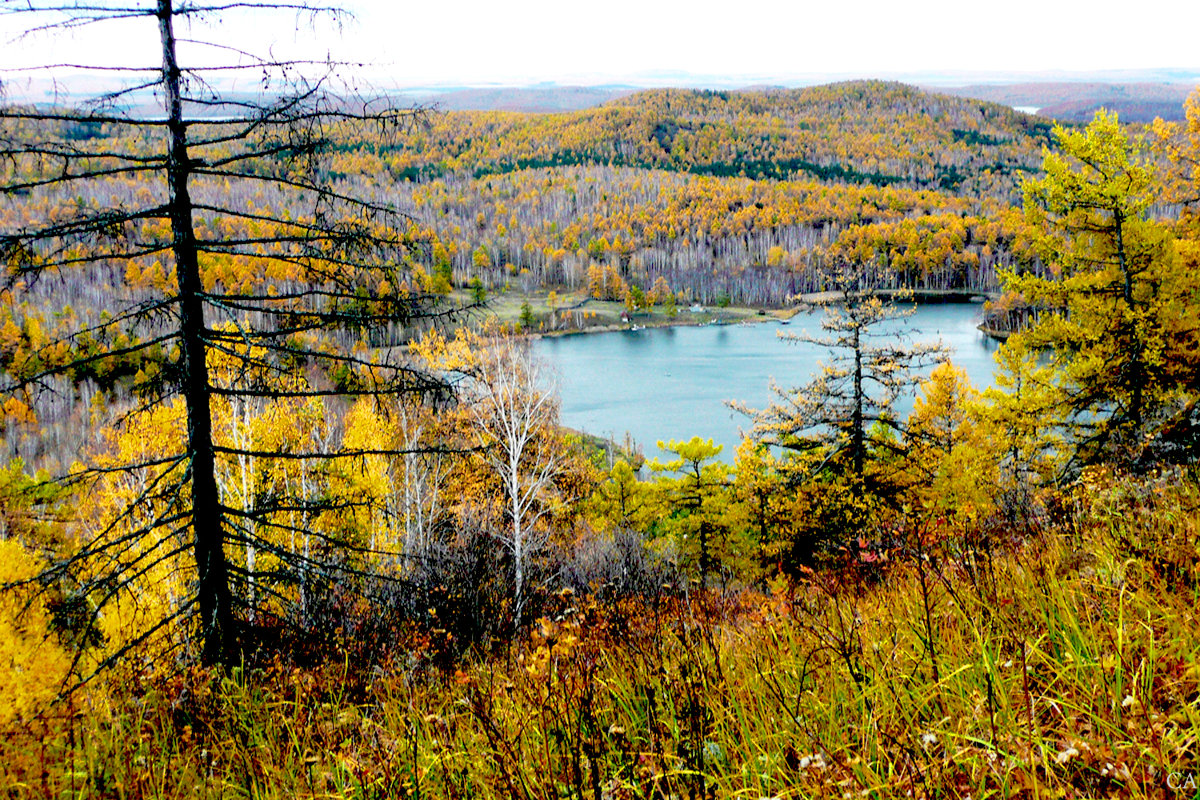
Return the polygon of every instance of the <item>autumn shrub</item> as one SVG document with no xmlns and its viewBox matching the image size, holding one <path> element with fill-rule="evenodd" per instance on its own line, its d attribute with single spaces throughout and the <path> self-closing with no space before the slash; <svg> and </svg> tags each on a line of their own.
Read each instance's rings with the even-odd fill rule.
<svg viewBox="0 0 1200 800">
<path fill-rule="evenodd" d="M 513 634 L 508 583 L 509 566 L 486 528 L 467 522 L 432 542 L 421 553 L 390 565 L 377 565 L 371 569 L 351 569 L 307 575 L 299 589 L 303 601 L 292 605 L 292 615 L 283 619 L 265 617 L 247 636 L 248 643 L 257 644 L 258 664 L 279 656 L 302 668 L 349 659 L 364 672 L 371 668 L 385 668 L 408 649 L 417 648 L 438 664 L 447 665 L 469 649 L 508 639 Z"/>
<path fill-rule="evenodd" d="M 627 529 L 620 529 L 610 533 L 589 533 L 574 542 L 560 558 L 557 575 L 563 586 L 582 596 L 590 594 L 605 602 L 623 598 L 650 598 L 665 592 L 669 593 L 678 591 L 686 579 L 678 566 L 650 549 L 642 535 Z"/>
<path fill-rule="evenodd" d="M 429 626 L 437 634 L 449 653 L 460 653 L 464 648 L 501 638 L 512 633 L 509 581 L 509 564 L 486 526 L 468 522 L 447 538 L 430 546 L 424 554 L 410 565 L 411 590 L 403 602 L 411 618 Z"/>
<path fill-rule="evenodd" d="M 781 571 L 796 578 L 811 569 L 838 568 L 845 566 L 847 552 L 853 550 L 864 536 L 878 540 L 885 535 L 876 513 L 877 501 L 851 480 L 834 478 L 797 489 L 794 517 L 790 522 L 789 536 L 778 548 L 777 562 Z"/>
<path fill-rule="evenodd" d="M 248 665 L 257 667 L 279 658 L 303 669 L 348 659 L 362 667 L 384 667 L 415 647 L 430 664 L 448 669 L 469 650 L 490 651 L 526 634 L 513 628 L 510 563 L 486 526 L 466 521 L 458 529 L 429 544 L 421 556 L 373 573 L 345 569 L 306 574 L 297 590 L 302 599 L 287 618 L 261 612 L 242 631 Z M 650 550 L 641 535 L 626 531 L 611 534 L 589 533 L 572 542 L 565 542 L 529 562 L 530 589 L 526 598 L 526 625 L 543 616 L 557 617 L 573 604 L 567 597 L 592 598 L 608 605 L 615 615 L 621 609 L 636 609 L 682 593 L 686 579 L 677 565 Z"/>
<path fill-rule="evenodd" d="M 46 595 L 36 578 L 39 568 L 36 557 L 14 540 L 0 538 L 0 583 L 5 589 L 0 595 L 0 725 L 30 718 L 55 697 L 61 683 L 67 679 L 71 661 L 70 653 L 55 631 L 53 608 L 47 608 Z"/>
<path fill-rule="evenodd" d="M 1167 467 L 1137 481 L 1107 468 L 1093 468 L 1084 473 L 1073 496 L 1080 519 L 1078 537 L 1081 544 L 1098 536 L 1113 541 L 1127 557 L 1134 559 L 1144 571 L 1142 578 L 1168 592 L 1195 591 L 1200 582 L 1200 515 L 1199 466 Z"/>
</svg>

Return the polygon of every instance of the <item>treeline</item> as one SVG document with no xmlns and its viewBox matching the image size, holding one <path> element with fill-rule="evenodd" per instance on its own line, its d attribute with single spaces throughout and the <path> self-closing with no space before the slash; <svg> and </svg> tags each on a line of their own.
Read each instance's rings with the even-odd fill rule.
<svg viewBox="0 0 1200 800">
<path fill-rule="evenodd" d="M 590 268 L 615 268 L 621 281 L 645 292 L 661 278 L 681 300 L 779 305 L 796 293 L 819 289 L 815 275 L 827 260 L 896 261 L 904 284 L 922 288 L 993 291 L 997 268 L 1031 260 L 1018 215 L 1004 212 L 1018 197 L 1020 181 L 1035 171 L 1049 130 L 1045 123 L 1002 107 L 927 94 L 898 84 L 863 82 L 792 91 L 712 92 L 665 90 L 640 93 L 596 109 L 564 115 L 461 113 L 436 116 L 397 152 L 349 147 L 340 162 L 344 174 L 388 175 L 399 184 L 378 187 L 382 197 L 396 198 L 437 235 L 445 252 L 439 267 L 456 286 L 478 279 L 486 288 L 581 287 Z M 964 217 L 950 236 L 933 238 L 951 214 Z M 876 225 L 909 219 L 902 229 Z"/>
<path fill-rule="evenodd" d="M 591 266 L 615 267 L 622 281 L 646 291 L 661 277 L 681 298 L 709 302 L 722 297 L 749 304 L 783 304 L 791 294 L 818 288 L 812 271 L 839 259 L 897 262 L 905 283 L 921 288 L 994 291 L 996 268 L 1032 261 L 1018 215 L 1004 212 L 1019 196 L 1020 180 L 1036 171 L 1049 130 L 1046 123 L 1002 107 L 929 94 L 897 84 L 858 82 L 791 91 L 706 92 L 673 90 L 642 92 L 597 109 L 565 115 L 462 113 L 436 116 L 412 134 L 411 152 L 385 152 L 365 142 L 336 161 L 346 176 L 391 176 L 401 184 L 378 183 L 380 197 L 397 200 L 437 235 L 445 252 L 437 266 L 458 286 L 477 278 L 490 290 L 509 284 L 577 288 Z M 874 225 L 911 218 L 901 231 Z M 959 231 L 933 239 L 933 230 L 951 225 Z"/>
<path fill-rule="evenodd" d="M 745 305 L 785 305 L 795 294 L 821 290 L 820 271 L 836 263 L 885 264 L 895 268 L 899 285 L 922 289 L 994 290 L 998 270 L 1035 263 L 1020 213 L 991 202 L 980 203 L 935 192 L 864 186 L 833 186 L 812 182 L 710 178 L 663 172 L 594 167 L 585 169 L 536 170 L 483 179 L 437 180 L 411 189 L 414 215 L 435 234 L 434 265 L 460 286 L 478 277 L 489 290 L 511 285 L 527 290 L 547 286 L 578 290 L 586 286 L 591 269 L 611 270 L 622 283 L 646 291 L 661 278 L 682 301 L 710 303 L 723 296 Z"/>
</svg>

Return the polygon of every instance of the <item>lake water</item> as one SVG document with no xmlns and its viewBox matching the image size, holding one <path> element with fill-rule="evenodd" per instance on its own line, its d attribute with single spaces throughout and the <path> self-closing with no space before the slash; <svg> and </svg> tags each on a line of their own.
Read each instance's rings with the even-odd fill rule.
<svg viewBox="0 0 1200 800">
<path fill-rule="evenodd" d="M 787 326 L 772 322 L 738 325 L 660 328 L 543 338 L 535 343 L 535 352 L 551 367 L 562 402 L 562 422 L 567 426 L 621 441 L 628 432 L 650 458 L 661 454 L 655 443 L 659 440 L 685 440 L 698 435 L 726 446 L 720 457 L 729 461 L 751 420 L 727 407 L 726 402 L 737 398 L 753 407 L 763 407 L 771 400 L 770 380 L 785 388 L 806 384 L 830 352 L 814 344 L 781 341 L 779 332 L 820 334 L 821 311 L 797 314 Z M 981 308 L 973 303 L 921 304 L 909 318 L 885 323 L 896 337 L 908 337 L 910 342 L 942 341 L 955 365 L 965 369 L 973 385 L 979 389 L 992 385 L 996 342 L 977 330 Z M 905 416 L 912 408 L 911 396 L 896 407 Z"/>
</svg>

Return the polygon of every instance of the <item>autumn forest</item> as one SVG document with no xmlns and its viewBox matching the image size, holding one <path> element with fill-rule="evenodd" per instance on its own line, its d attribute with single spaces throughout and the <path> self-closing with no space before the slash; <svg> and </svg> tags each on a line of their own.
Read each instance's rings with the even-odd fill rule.
<svg viewBox="0 0 1200 800">
<path fill-rule="evenodd" d="M 1087 122 L 1061 122 L 994 103 L 877 79 L 746 90 L 644 89 L 574 112 L 442 111 L 342 83 L 348 67 L 272 61 L 228 68 L 188 64 L 184 25 L 228 9 L 157 1 L 128 6 L 34 3 L 3 10 L 50 31 L 131 16 L 153 21 L 161 65 L 98 101 L 41 103 L 0 96 L 0 796 L 413 798 L 1194 797 L 1200 777 L 1200 626 L 1200 88 L 1174 120 L 1130 123 L 1103 109 Z M 776 387 L 763 407 L 733 402 L 748 432 L 734 454 L 706 439 L 615 442 L 564 426 L 551 376 L 530 345 L 535 337 L 683 324 L 789 319 L 798 313 L 819 321 L 819 333 L 780 333 L 826 353 L 808 380 Z M 975 302 L 982 331 L 998 340 L 994 387 L 974 387 L 946 350 L 887 332 L 921 302 Z M 262 72 L 262 93 L 221 97 L 220 69 Z"/>
</svg>

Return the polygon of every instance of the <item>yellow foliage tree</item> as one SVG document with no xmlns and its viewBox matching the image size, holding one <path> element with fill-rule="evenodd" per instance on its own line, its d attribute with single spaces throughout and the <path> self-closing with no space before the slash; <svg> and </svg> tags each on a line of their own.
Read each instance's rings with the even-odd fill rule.
<svg viewBox="0 0 1200 800">
<path fill-rule="evenodd" d="M 68 683 L 73 657 L 58 641 L 51 629 L 51 616 L 39 594 L 37 577 L 44 567 L 27 549 L 14 539 L 0 538 L 0 596 L 0 727 L 33 717 L 55 699 L 60 691 Z"/>
<path fill-rule="evenodd" d="M 998 457 L 996 440 L 985 419 L 981 417 L 979 395 L 970 385 L 965 371 L 943 361 L 922 385 L 905 428 L 908 467 L 911 475 L 910 493 L 914 506 L 940 518 L 955 520 L 962 528 L 990 513 L 998 490 Z"/>
</svg>

